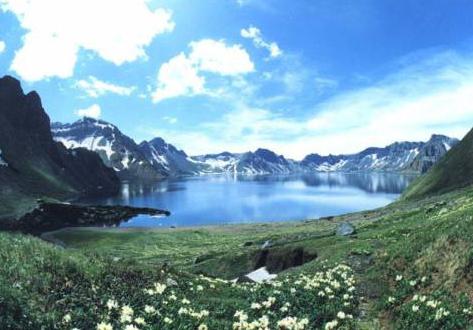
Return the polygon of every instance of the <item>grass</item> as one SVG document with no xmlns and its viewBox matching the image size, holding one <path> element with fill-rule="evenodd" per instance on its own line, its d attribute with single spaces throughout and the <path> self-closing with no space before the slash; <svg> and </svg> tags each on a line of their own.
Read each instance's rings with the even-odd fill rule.
<svg viewBox="0 0 473 330">
<path fill-rule="evenodd" d="M 404 329 L 460 329 L 472 326 L 473 270 L 473 187 L 417 201 L 401 201 L 380 209 L 337 217 L 327 220 L 213 227 L 151 230 L 133 229 L 74 228 L 48 233 L 45 238 L 62 241 L 68 248 L 64 250 L 31 237 L 6 233 L 0 234 L 0 264 L 9 266 L 0 269 L 0 308 L 9 309 L 0 315 L 0 324 L 7 324 L 13 329 L 36 325 L 49 329 L 92 328 L 101 321 L 120 329 L 120 310 L 108 309 L 105 304 L 109 299 L 116 300 L 119 306 L 130 305 L 136 316 L 145 318 L 148 325 L 133 324 L 140 329 L 194 329 L 203 324 L 212 329 L 228 329 L 241 319 L 233 314 L 241 309 L 250 321 L 256 322 L 266 315 L 272 328 L 278 328 L 278 323 L 289 325 L 307 319 L 306 328 L 330 327 L 337 320 L 337 327 L 369 329 L 383 328 Z M 317 258 L 301 266 L 283 270 L 277 278 L 285 284 L 283 290 L 269 286 L 236 286 L 216 280 L 214 289 L 200 274 L 214 278 L 232 279 L 254 269 L 261 254 L 261 243 L 271 240 L 277 258 L 284 258 L 297 248 Z M 297 287 L 297 299 L 291 296 L 290 288 L 301 278 L 324 278 L 341 264 L 352 274 L 356 289 L 348 306 L 344 306 L 345 285 L 332 299 L 318 296 L 319 291 L 309 287 Z M 143 290 L 155 287 L 154 283 L 166 283 L 172 277 L 178 285 L 162 295 L 147 295 Z M 341 237 L 334 234 L 338 223 L 347 221 L 355 225 L 357 231 L 355 236 Z M 253 303 L 261 303 L 275 295 L 277 304 L 264 311 L 251 309 Z M 143 312 L 146 305 L 156 307 L 162 315 L 149 315 Z M 287 303 L 296 306 L 286 313 L 280 310 Z M 210 315 L 194 318 L 202 309 L 207 310 Z M 340 311 L 354 318 L 349 319 L 336 316 Z M 194 312 L 178 313 L 180 308 L 190 308 Z M 173 316 L 173 324 L 166 323 L 164 318 Z M 65 313 L 69 313 L 72 321 L 63 321 Z M 181 302 L 184 298 L 192 301 L 188 307 Z M 198 285 L 204 286 L 204 292 L 196 293 Z M 304 305 L 297 305 L 297 301 L 304 301 Z M 320 285 L 330 285 L 323 281 Z"/>
</svg>

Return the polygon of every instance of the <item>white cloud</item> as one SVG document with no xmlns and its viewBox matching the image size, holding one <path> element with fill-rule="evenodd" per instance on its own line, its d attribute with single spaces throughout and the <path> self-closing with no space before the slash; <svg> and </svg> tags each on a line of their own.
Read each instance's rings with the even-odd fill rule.
<svg viewBox="0 0 473 330">
<path fill-rule="evenodd" d="M 211 73 L 223 76 L 237 76 L 254 71 L 254 65 L 245 49 L 238 45 L 228 45 L 222 40 L 203 39 L 199 41 L 193 42 L 189 45 L 191 49 L 189 55 L 182 53 L 172 58 L 161 66 L 158 72 L 157 79 L 157 88 L 152 95 L 153 102 L 159 102 L 165 99 L 181 96 L 191 96 L 205 93 L 205 80 L 204 73 Z"/>
<path fill-rule="evenodd" d="M 9 11 L 16 15 L 23 29 L 27 31 L 23 38 L 23 45 L 16 53 L 10 68 L 25 80 L 36 81 L 51 77 L 66 78 L 72 76 L 77 59 L 78 52 L 82 49 L 92 51 L 105 60 L 120 65 L 126 62 L 131 62 L 141 57 L 145 57 L 145 47 L 149 45 L 156 35 L 174 30 L 174 24 L 171 19 L 171 13 L 163 9 L 150 10 L 147 0 L 99 0 L 0 0 L 0 8 L 4 11 Z"/>
<path fill-rule="evenodd" d="M 87 108 L 81 109 L 76 110 L 76 115 L 82 117 L 89 117 L 97 119 L 101 116 L 101 109 L 99 105 L 98 104 L 94 104 Z"/>
<path fill-rule="evenodd" d="M 4 41 L 0 40 L 0 54 L 4 52 L 6 48 L 6 45 Z"/>
<path fill-rule="evenodd" d="M 434 133 L 444 134 L 459 138 L 463 137 L 473 126 L 473 61 L 471 56 L 461 56 L 451 51 L 422 58 L 410 58 L 396 72 L 367 87 L 340 93 L 313 107 L 312 112 L 307 115 L 295 117 L 274 109 L 253 106 L 256 100 L 252 97 L 242 97 L 234 90 L 233 95 L 225 94 L 227 104 L 234 108 L 211 122 L 205 123 L 185 131 L 169 129 L 160 133 L 170 141 L 176 143 L 190 154 L 226 151 L 240 152 L 263 147 L 268 148 L 292 158 L 301 159 L 307 154 L 316 152 L 321 154 L 358 152 L 369 146 L 384 146 L 397 141 L 415 141 L 426 140 Z"/>
<path fill-rule="evenodd" d="M 203 39 L 199 41 L 190 43 L 191 51 L 189 58 L 192 63 L 201 71 L 205 71 L 215 73 L 222 75 L 229 75 L 231 76 L 254 71 L 254 65 L 250 58 L 249 54 L 238 44 L 229 46 L 222 40 Z"/>
<path fill-rule="evenodd" d="M 205 78 L 199 76 L 197 69 L 185 54 L 182 53 L 162 65 L 159 70 L 157 79 L 158 81 L 158 86 L 156 90 L 152 95 L 153 102 L 159 102 L 165 99 L 171 98 L 183 95 L 187 95 L 189 96 L 202 93 L 204 89 Z"/>
<path fill-rule="evenodd" d="M 84 91 L 87 95 L 93 98 L 97 98 L 108 93 L 111 93 L 123 96 L 127 96 L 131 95 L 136 88 L 134 87 L 126 87 L 117 85 L 102 81 L 93 76 L 89 76 L 87 80 L 80 80 L 76 82 L 75 86 L 80 89 Z"/>
<path fill-rule="evenodd" d="M 178 120 L 176 117 L 166 116 L 165 116 L 161 118 L 163 119 L 163 120 L 170 124 L 175 124 L 179 121 Z"/>
<path fill-rule="evenodd" d="M 281 56 L 283 52 L 281 50 L 276 42 L 268 42 L 263 39 L 262 34 L 259 28 L 250 25 L 247 29 L 241 29 L 240 33 L 243 38 L 251 39 L 255 47 L 259 48 L 263 48 L 267 50 L 271 58 L 275 58 Z"/>
</svg>

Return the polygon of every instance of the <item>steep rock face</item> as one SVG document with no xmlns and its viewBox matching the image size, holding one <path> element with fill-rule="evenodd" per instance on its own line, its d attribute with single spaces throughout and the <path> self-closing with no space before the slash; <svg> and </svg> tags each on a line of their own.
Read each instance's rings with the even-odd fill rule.
<svg viewBox="0 0 473 330">
<path fill-rule="evenodd" d="M 143 154 L 139 146 L 130 138 L 121 132 L 116 126 L 104 121 L 86 117 L 71 124 L 52 123 L 52 132 L 55 140 L 70 149 L 79 148 L 84 148 L 96 152 L 107 166 L 114 169 L 121 179 L 160 179 L 167 175 L 167 170 L 158 164 L 152 165 L 150 163 Z"/>
<path fill-rule="evenodd" d="M 440 135 L 433 135 L 428 142 L 396 142 L 384 148 L 368 148 L 361 152 L 356 154 L 346 155 L 337 155 L 321 156 L 317 154 L 312 154 L 305 157 L 301 162 L 301 166 L 306 169 L 314 171 L 344 171 L 348 172 L 359 171 L 376 171 L 399 172 L 425 172 L 434 164 L 453 146 L 458 142 L 458 140 Z"/>
<path fill-rule="evenodd" d="M 458 139 L 453 139 L 446 136 L 440 135 L 432 135 L 431 139 L 426 143 L 423 146 L 420 150 L 419 153 L 413 161 L 409 166 L 409 169 L 422 173 L 426 172 L 435 164 L 454 146 L 458 143 Z"/>
<path fill-rule="evenodd" d="M 150 141 L 143 141 L 139 146 L 140 150 L 149 163 L 151 163 L 154 168 L 164 168 L 167 174 L 172 176 L 181 175 L 195 175 L 205 171 L 205 166 L 196 162 L 186 155 L 185 151 L 179 150 L 172 145 L 167 143 L 161 138 L 156 138 Z"/>
<path fill-rule="evenodd" d="M 0 174 L 0 199 L 3 203 L 0 207 L 0 214 L 15 212 L 15 205 L 21 205 L 26 196 L 41 196 L 45 195 L 55 197 L 82 194 L 111 194 L 117 192 L 119 188 L 119 182 L 114 172 L 107 168 L 96 154 L 85 150 L 79 150 L 72 152 L 57 144 L 52 138 L 49 118 L 43 109 L 39 95 L 35 92 L 24 94 L 19 81 L 9 76 L 0 79 L 0 140 L 1 159 Z"/>
<path fill-rule="evenodd" d="M 408 190 L 404 193 L 403 198 L 408 199 L 416 199 L 431 195 L 438 194 L 469 186 L 473 184 L 473 128 L 464 138 L 447 152 L 445 156 L 438 161 L 426 174 L 418 178 L 413 184 L 409 186 Z"/>
</svg>

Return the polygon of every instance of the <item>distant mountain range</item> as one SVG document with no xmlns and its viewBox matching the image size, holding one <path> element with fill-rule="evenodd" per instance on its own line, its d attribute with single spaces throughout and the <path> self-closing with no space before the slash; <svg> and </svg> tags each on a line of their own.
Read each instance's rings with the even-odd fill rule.
<svg viewBox="0 0 473 330">
<path fill-rule="evenodd" d="M 347 172 L 360 171 L 412 172 L 424 173 L 431 167 L 449 150 L 458 143 L 457 139 L 451 138 L 441 135 L 433 135 L 428 142 L 397 142 L 383 148 L 368 148 L 357 154 L 345 155 L 337 155 L 321 156 L 317 154 L 311 154 L 307 156 L 302 160 L 301 165 L 306 168 L 316 171 L 343 171 Z"/>
<path fill-rule="evenodd" d="M 198 175 L 212 173 L 234 173 L 247 175 L 284 174 L 308 172 L 314 171 L 321 172 L 363 172 L 370 171 L 423 173 L 436 163 L 459 140 L 441 135 L 433 135 L 428 142 L 397 142 L 383 148 L 370 147 L 357 154 L 322 156 L 318 154 L 310 154 L 301 161 L 290 160 L 267 149 L 258 149 L 254 152 L 236 153 L 224 152 L 217 154 L 210 154 L 190 157 L 183 151 L 178 149 L 161 138 L 156 138 L 150 141 L 144 141 L 138 144 L 129 137 L 125 135 L 115 126 L 107 122 L 90 118 L 84 118 L 71 124 L 52 123 L 52 132 L 55 140 L 62 143 L 68 148 L 82 147 L 97 152 L 106 165 L 114 169 L 122 179 L 157 179 L 169 176 L 192 175 Z"/>
</svg>

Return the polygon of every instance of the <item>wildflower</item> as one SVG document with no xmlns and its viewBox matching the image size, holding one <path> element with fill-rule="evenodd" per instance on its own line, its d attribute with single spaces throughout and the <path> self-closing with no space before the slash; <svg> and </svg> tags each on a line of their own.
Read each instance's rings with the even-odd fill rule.
<svg viewBox="0 0 473 330">
<path fill-rule="evenodd" d="M 197 287 L 197 291 L 203 291 L 204 289 L 205 288 L 201 285 L 198 285 Z"/>
<path fill-rule="evenodd" d="M 394 297 L 390 296 L 389 298 L 388 296 L 388 302 L 390 303 L 394 303 L 396 299 Z"/>
<path fill-rule="evenodd" d="M 416 280 L 412 280 L 409 282 L 410 286 L 414 286 L 418 283 L 417 282 Z"/>
<path fill-rule="evenodd" d="M 97 325 L 96 329 L 99 330 L 113 330 L 113 328 L 111 324 L 103 322 L 102 322 L 98 324 Z"/>
<path fill-rule="evenodd" d="M 346 316 L 344 312 L 342 311 L 341 311 L 337 313 L 337 317 L 340 319 L 345 319 Z"/>
<path fill-rule="evenodd" d="M 260 309 L 262 307 L 261 304 L 257 303 L 252 303 L 251 305 L 251 309 Z"/>
<path fill-rule="evenodd" d="M 153 306 L 145 305 L 145 309 L 144 307 L 145 313 L 151 314 L 156 312 L 156 310 Z"/>
<path fill-rule="evenodd" d="M 65 314 L 63 318 L 63 320 L 65 323 L 69 323 L 71 320 L 72 319 L 70 314 L 68 313 L 69 314 Z"/>
<path fill-rule="evenodd" d="M 397 275 L 396 277 L 396 281 L 398 281 L 398 282 L 402 280 L 403 278 L 403 276 L 401 275 Z"/>
<path fill-rule="evenodd" d="M 336 320 L 335 320 L 328 322 L 325 326 L 325 330 L 331 330 L 336 328 L 338 324 L 338 321 Z"/>
<path fill-rule="evenodd" d="M 198 330 L 208 330 L 208 328 L 206 324 L 200 324 L 198 328 Z"/>
<path fill-rule="evenodd" d="M 120 322 L 123 323 L 131 322 L 133 314 L 133 310 L 130 306 L 126 305 L 125 305 L 121 307 Z"/>
<path fill-rule="evenodd" d="M 123 329 L 126 330 L 138 330 L 140 329 L 135 326 L 131 324 L 129 324 Z"/>
<path fill-rule="evenodd" d="M 423 283 L 427 281 L 427 277 L 425 276 L 424 275 L 421 279 L 422 284 Z"/>
<path fill-rule="evenodd" d="M 412 309 L 413 312 L 417 312 L 419 310 L 419 306 L 415 305 L 414 306 L 413 304 Z"/>
<path fill-rule="evenodd" d="M 106 304 L 108 309 L 111 310 L 115 308 L 118 308 L 118 304 L 115 300 L 109 299 Z"/>
<path fill-rule="evenodd" d="M 169 317 L 165 317 L 164 320 L 165 323 L 170 324 L 174 322 L 169 318 Z"/>
<path fill-rule="evenodd" d="M 139 325 L 144 325 L 146 324 L 145 319 L 141 317 L 136 317 L 138 318 L 135 318 L 134 322 Z"/>
</svg>

